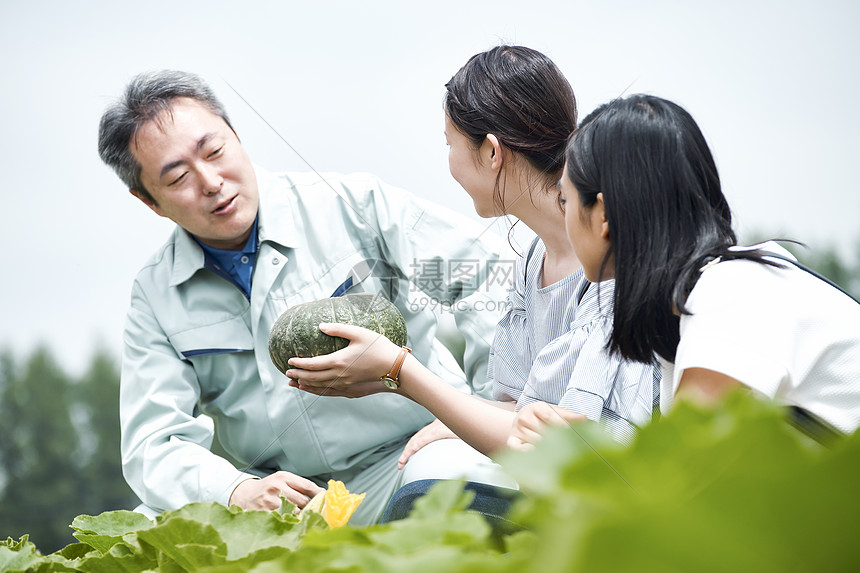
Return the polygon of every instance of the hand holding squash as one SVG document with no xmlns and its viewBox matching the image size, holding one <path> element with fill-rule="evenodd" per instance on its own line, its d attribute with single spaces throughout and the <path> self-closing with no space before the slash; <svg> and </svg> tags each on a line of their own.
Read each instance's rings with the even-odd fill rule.
<svg viewBox="0 0 860 573">
<path fill-rule="evenodd" d="M 395 305 L 382 296 L 364 293 L 332 297 L 295 305 L 283 312 L 273 326 L 269 337 L 268 348 L 271 359 L 276 368 L 284 374 L 290 367 L 289 360 L 294 357 L 312 357 L 333 353 L 347 346 L 349 340 L 334 334 L 330 335 L 319 328 L 320 323 L 340 323 L 360 326 L 385 336 L 398 346 L 407 344 L 407 332 L 404 318 Z"/>
<path fill-rule="evenodd" d="M 388 372 L 400 352 L 400 348 L 384 336 L 360 326 L 335 323 L 323 323 L 318 326 L 322 332 L 330 336 L 347 339 L 350 343 L 346 347 L 330 354 L 306 358 L 293 358 L 289 360 L 290 369 L 284 373 L 296 381 L 293 386 L 318 394 L 356 397 L 387 390 L 379 379 L 383 375 Z"/>
</svg>

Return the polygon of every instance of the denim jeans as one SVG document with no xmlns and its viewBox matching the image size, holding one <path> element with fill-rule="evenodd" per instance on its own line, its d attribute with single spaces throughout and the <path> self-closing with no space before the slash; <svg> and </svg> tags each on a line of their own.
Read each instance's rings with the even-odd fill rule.
<svg viewBox="0 0 860 573">
<path fill-rule="evenodd" d="M 523 494 L 518 490 L 498 487 L 480 483 L 470 482 L 465 482 L 463 490 L 475 492 L 475 496 L 468 508 L 483 515 L 495 532 L 507 532 L 519 528 L 507 519 L 507 515 L 512 505 Z M 415 500 L 425 494 L 435 484 L 441 480 L 426 479 L 411 482 L 403 486 L 394 493 L 383 513 L 380 523 L 385 523 L 405 518 L 411 512 Z"/>
</svg>

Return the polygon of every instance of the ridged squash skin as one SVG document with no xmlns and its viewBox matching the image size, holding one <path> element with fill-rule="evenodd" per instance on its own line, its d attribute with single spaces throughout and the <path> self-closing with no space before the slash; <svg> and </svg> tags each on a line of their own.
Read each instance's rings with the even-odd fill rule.
<svg viewBox="0 0 860 573">
<path fill-rule="evenodd" d="M 406 325 L 402 314 L 390 301 L 378 295 L 370 294 L 349 294 L 342 296 L 322 299 L 293 306 L 283 312 L 271 329 L 268 347 L 271 359 L 277 369 L 283 373 L 290 368 L 288 360 L 293 357 L 310 357 L 328 354 L 346 347 L 349 341 L 343 338 L 330 336 L 319 331 L 319 324 L 325 322 L 345 323 L 364 327 L 384 335 L 396 345 L 403 346 L 407 341 Z"/>
</svg>

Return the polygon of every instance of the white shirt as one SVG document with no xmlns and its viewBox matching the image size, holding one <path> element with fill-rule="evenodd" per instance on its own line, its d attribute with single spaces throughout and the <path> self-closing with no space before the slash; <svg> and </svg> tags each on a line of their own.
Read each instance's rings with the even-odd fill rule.
<svg viewBox="0 0 860 573">
<path fill-rule="evenodd" d="M 722 373 L 783 404 L 803 407 L 845 432 L 852 433 L 860 426 L 860 305 L 822 280 L 784 261 L 784 270 L 745 260 L 730 260 L 711 266 L 703 272 L 687 300 L 687 309 L 693 314 L 682 316 L 680 322 L 680 340 L 674 364 L 664 362 L 660 409 L 668 412 L 684 369 L 698 367 Z M 772 242 L 762 248 L 790 257 L 787 251 Z"/>
</svg>

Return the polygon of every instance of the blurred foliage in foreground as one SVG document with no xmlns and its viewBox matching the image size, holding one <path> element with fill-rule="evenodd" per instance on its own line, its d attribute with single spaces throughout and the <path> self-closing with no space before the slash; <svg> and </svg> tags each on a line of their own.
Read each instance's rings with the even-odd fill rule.
<svg viewBox="0 0 860 573">
<path fill-rule="evenodd" d="M 860 566 L 860 545 L 853 539 L 860 504 L 855 477 L 860 473 L 860 437 L 854 435 L 827 449 L 806 438 L 786 422 L 784 410 L 738 393 L 717 413 L 680 405 L 673 414 L 647 427 L 629 448 L 608 441 L 598 428 L 584 426 L 551 432 L 533 452 L 506 455 L 501 462 L 520 482 L 527 496 L 515 505 L 511 518 L 525 529 L 496 537 L 481 516 L 465 511 L 469 499 L 458 482 L 442 482 L 420 501 L 409 518 L 391 524 L 330 530 L 314 513 L 299 520 L 286 504 L 283 513 L 244 511 L 212 503 L 191 505 L 163 514 L 154 523 L 126 510 L 76 518 L 72 524 L 77 542 L 54 554 L 42 556 L 26 537 L 0 543 L 0 569 L 7 571 L 237 571 L 446 572 L 695 571 L 856 571 Z"/>
</svg>

